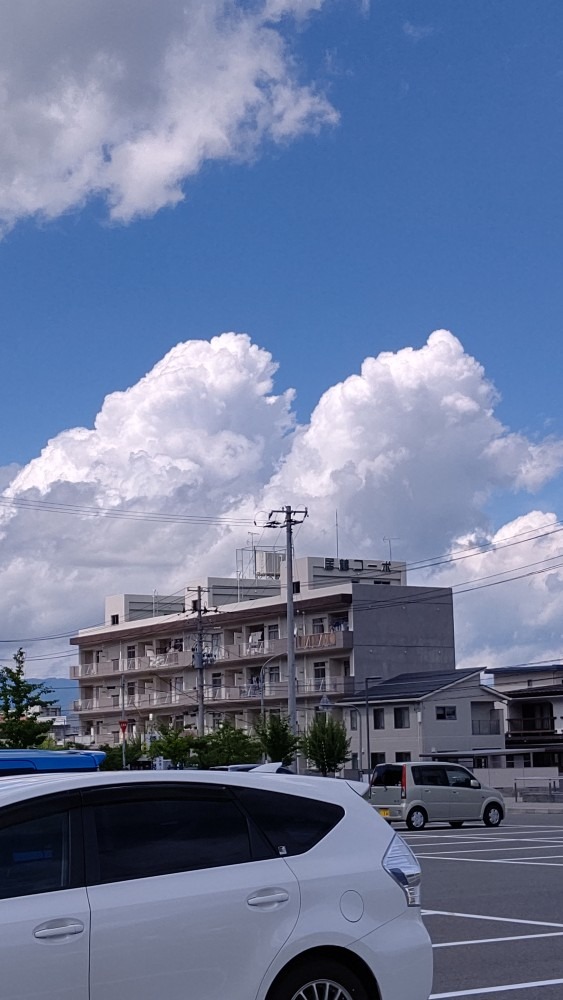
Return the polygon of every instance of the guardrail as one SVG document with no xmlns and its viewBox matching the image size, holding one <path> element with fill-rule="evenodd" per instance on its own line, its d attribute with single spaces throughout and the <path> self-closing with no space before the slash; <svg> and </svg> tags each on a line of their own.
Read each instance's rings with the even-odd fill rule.
<svg viewBox="0 0 563 1000">
<path fill-rule="evenodd" d="M 515 802 L 559 802 L 563 803 L 563 784 L 562 779 L 558 778 L 553 779 L 547 778 L 543 779 L 537 778 L 514 778 L 514 796 Z"/>
</svg>

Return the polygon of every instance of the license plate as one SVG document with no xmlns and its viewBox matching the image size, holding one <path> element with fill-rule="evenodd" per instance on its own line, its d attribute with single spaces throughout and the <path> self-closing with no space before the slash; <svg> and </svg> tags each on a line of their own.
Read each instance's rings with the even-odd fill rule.
<svg viewBox="0 0 563 1000">
<path fill-rule="evenodd" d="M 390 810 L 388 809 L 382 808 L 378 810 L 378 811 L 381 816 L 387 818 L 390 816 Z"/>
</svg>

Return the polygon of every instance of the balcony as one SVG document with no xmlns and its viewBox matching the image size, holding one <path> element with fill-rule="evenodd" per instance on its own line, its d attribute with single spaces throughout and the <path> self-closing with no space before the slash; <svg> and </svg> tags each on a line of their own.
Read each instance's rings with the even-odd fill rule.
<svg viewBox="0 0 563 1000">
<path fill-rule="evenodd" d="M 500 719 L 493 719 L 491 720 L 472 720 L 472 735 L 476 736 L 479 735 L 485 736 L 500 735 L 501 732 Z"/>
<path fill-rule="evenodd" d="M 279 656 L 284 658 L 287 654 L 287 638 L 280 639 L 266 639 L 243 642 L 225 646 L 214 652 L 214 662 L 219 663 L 225 660 L 231 661 L 252 658 L 274 657 Z M 335 631 L 316 634 L 299 635 L 295 637 L 295 654 L 300 655 L 308 651 L 322 651 L 328 654 L 332 651 L 349 650 L 353 645 L 353 633 L 349 631 Z"/>
<path fill-rule="evenodd" d="M 520 735 L 555 735 L 555 717 L 551 716 L 546 716 L 538 718 L 530 719 L 523 718 L 507 719 L 508 731 L 509 736 Z"/>
<path fill-rule="evenodd" d="M 197 693 L 195 688 L 186 690 L 158 691 L 126 695 L 124 707 L 121 698 L 121 694 L 108 695 L 104 693 L 95 698 L 84 698 L 73 701 L 73 710 L 82 713 L 126 715 L 136 712 L 148 712 L 165 707 L 174 707 L 190 710 L 195 708 L 197 703 Z M 288 696 L 287 680 L 273 681 L 266 680 L 263 687 L 256 680 L 245 684 L 217 686 L 206 684 L 204 692 L 204 700 L 206 707 L 237 703 L 242 705 L 250 701 L 259 704 L 263 701 L 267 704 L 274 699 L 286 701 Z M 323 679 L 299 680 L 297 686 L 297 698 L 320 698 L 324 695 L 337 697 L 354 692 L 354 678 L 328 677 Z"/>
<path fill-rule="evenodd" d="M 139 672 L 149 673 L 167 669 L 185 669 L 193 666 L 193 652 L 189 651 L 172 651 L 152 656 L 116 659 L 102 659 L 96 663 L 75 665 L 71 667 L 71 676 L 74 680 L 89 677 L 98 677 L 122 673 Z"/>
</svg>

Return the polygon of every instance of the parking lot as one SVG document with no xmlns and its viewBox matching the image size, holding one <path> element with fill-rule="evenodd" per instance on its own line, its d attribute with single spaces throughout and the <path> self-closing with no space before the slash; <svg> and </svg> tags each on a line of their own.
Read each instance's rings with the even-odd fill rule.
<svg viewBox="0 0 563 1000">
<path fill-rule="evenodd" d="M 398 828 L 420 860 L 423 868 L 423 915 L 433 943 L 435 970 L 432 999 L 492 996 L 496 1000 L 560 1000 L 563 995 L 563 813 L 559 815 L 512 815 L 496 830 L 477 824 L 467 824 L 459 831 L 446 826 L 428 827 L 420 833 L 409 833 Z"/>
</svg>

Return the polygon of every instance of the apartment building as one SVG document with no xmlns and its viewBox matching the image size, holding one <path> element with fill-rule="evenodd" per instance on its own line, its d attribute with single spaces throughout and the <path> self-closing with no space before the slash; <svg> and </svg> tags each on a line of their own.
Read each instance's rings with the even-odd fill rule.
<svg viewBox="0 0 563 1000">
<path fill-rule="evenodd" d="M 142 595 L 114 595 L 106 599 L 104 625 L 79 632 L 70 642 L 77 647 L 78 661 L 71 669 L 71 676 L 79 681 L 79 697 L 74 706 L 80 721 L 80 740 L 86 744 L 118 743 L 124 731 L 129 738 L 146 735 L 160 722 L 196 728 L 197 682 L 194 655 L 198 629 L 197 596 L 199 587 L 203 596 L 203 688 L 206 731 L 227 722 L 250 731 L 262 713 L 287 713 L 287 590 L 283 555 L 267 551 L 265 559 L 255 552 L 253 578 L 205 578 L 190 585 L 181 599 Z M 367 678 L 386 679 L 400 673 L 453 670 L 455 663 L 452 591 L 407 585 L 405 564 L 388 560 L 305 557 L 294 562 L 293 587 L 294 627 L 293 645 L 296 661 L 298 727 L 304 731 L 316 711 L 330 709 L 342 718 L 341 698 L 363 688 Z"/>
</svg>

